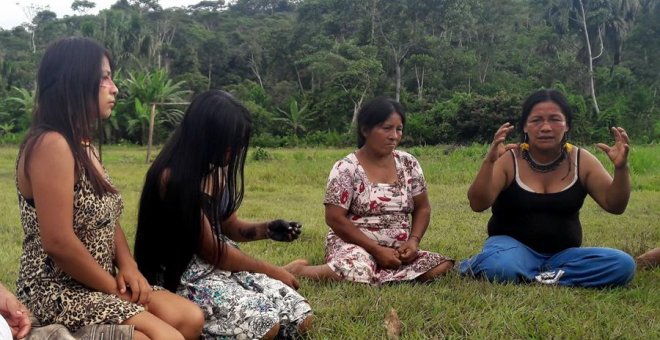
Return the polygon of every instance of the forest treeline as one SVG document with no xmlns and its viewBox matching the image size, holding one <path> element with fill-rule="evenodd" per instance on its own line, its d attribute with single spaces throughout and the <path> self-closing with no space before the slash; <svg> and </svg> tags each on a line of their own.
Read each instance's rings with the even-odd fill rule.
<svg viewBox="0 0 660 340">
<path fill-rule="evenodd" d="M 627 128 L 634 144 L 660 141 L 660 110 L 657 104 L 660 85 L 660 5 L 658 0 L 265 0 L 203 1 L 187 7 L 162 9 L 157 0 L 121 0 L 96 15 L 85 14 L 95 6 L 94 1 L 76 0 L 71 5 L 77 14 L 60 18 L 47 9 L 32 5 L 23 7 L 28 19 L 23 25 L 0 32 L 0 140 L 19 140 L 28 127 L 33 106 L 36 67 L 47 44 L 64 36 L 89 36 L 101 42 L 112 51 L 116 67 L 115 79 L 120 89 L 119 101 L 110 120 L 103 125 L 107 142 L 147 143 L 150 115 L 155 113 L 154 142 L 162 142 L 177 124 L 190 97 L 207 89 L 225 89 L 243 101 L 252 113 L 255 125 L 254 144 L 262 146 L 320 145 L 345 146 L 354 140 L 351 128 L 357 111 L 368 98 L 383 94 L 401 101 L 409 113 L 404 140 L 407 145 L 480 143 L 490 141 L 495 130 L 505 121 L 516 122 L 524 96 L 541 87 L 557 87 L 567 93 L 575 114 L 571 139 L 582 142 L 609 141 L 607 126 L 619 125 Z"/>
</svg>

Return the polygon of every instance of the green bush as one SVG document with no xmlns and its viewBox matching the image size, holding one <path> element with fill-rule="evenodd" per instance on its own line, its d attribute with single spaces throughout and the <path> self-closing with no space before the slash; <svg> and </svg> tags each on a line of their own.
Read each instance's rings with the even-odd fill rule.
<svg viewBox="0 0 660 340">
<path fill-rule="evenodd" d="M 265 149 L 260 147 L 256 147 L 256 148 L 252 154 L 252 160 L 259 161 L 265 161 L 272 160 L 273 156 L 266 150 Z"/>
</svg>

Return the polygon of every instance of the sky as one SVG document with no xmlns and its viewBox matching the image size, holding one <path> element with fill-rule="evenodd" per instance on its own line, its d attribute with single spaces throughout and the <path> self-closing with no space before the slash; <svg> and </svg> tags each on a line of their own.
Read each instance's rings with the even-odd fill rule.
<svg viewBox="0 0 660 340">
<path fill-rule="evenodd" d="M 28 20 L 23 10 L 24 6 L 26 8 L 32 4 L 46 8 L 47 5 L 50 11 L 55 12 L 58 18 L 62 18 L 66 15 L 72 15 L 76 14 L 71 9 L 71 5 L 74 0 L 0 0 L 0 27 L 7 30 L 20 25 Z M 176 7 L 183 7 L 198 3 L 202 0 L 160 0 L 159 3 L 163 8 Z M 117 0 L 88 0 L 95 3 L 96 7 L 87 14 L 97 14 L 100 10 L 110 8 L 111 5 L 117 2 Z"/>
</svg>

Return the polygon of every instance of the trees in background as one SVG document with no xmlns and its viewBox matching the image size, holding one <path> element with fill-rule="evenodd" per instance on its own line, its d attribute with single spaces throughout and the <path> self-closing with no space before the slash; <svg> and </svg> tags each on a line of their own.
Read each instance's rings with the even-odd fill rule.
<svg viewBox="0 0 660 340">
<path fill-rule="evenodd" d="M 71 4 L 77 15 L 58 18 L 48 10 L 38 9 L 24 26 L 0 31 L 0 134 L 16 134 L 26 129 L 25 106 L 20 103 L 33 90 L 37 61 L 48 43 L 60 37 L 74 35 L 88 36 L 103 42 L 114 54 L 120 86 L 120 100 L 105 130 L 109 140 L 149 144 L 149 122 L 154 102 L 188 102 L 190 96 L 211 88 L 227 89 L 245 103 L 254 116 L 256 140 L 272 146 L 300 143 L 330 144 L 348 140 L 355 116 L 362 104 L 372 96 L 385 95 L 401 100 L 410 113 L 405 142 L 410 144 L 486 142 L 502 121 L 514 119 L 524 96 L 541 87 L 558 87 L 564 89 L 576 111 L 580 127 L 573 130 L 572 138 L 587 141 L 608 139 L 607 125 L 624 125 L 636 141 L 653 142 L 660 138 L 659 111 L 657 101 L 660 84 L 660 7 L 654 0 L 279 0 L 202 1 L 189 7 L 163 9 L 157 0 L 120 0 L 97 15 L 86 15 L 95 2 L 75 0 Z M 184 104 L 155 106 L 153 142 L 162 142 L 176 124 Z"/>
</svg>

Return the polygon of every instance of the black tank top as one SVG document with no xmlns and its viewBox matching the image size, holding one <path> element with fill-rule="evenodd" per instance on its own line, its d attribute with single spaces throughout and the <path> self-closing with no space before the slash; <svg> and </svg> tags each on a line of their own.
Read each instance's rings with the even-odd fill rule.
<svg viewBox="0 0 660 340">
<path fill-rule="evenodd" d="M 492 216 L 488 223 L 488 236 L 501 235 L 507 235 L 512 237 L 540 253 L 555 253 L 570 247 L 580 247 L 582 240 L 582 232 L 579 217 L 579 211 L 584 202 L 587 192 L 578 179 L 580 150 L 578 148 L 574 182 L 564 190 L 556 193 L 537 193 L 524 189 L 519 181 L 517 160 L 512 150 L 514 166 L 514 179 L 508 187 L 499 194 L 492 207 Z"/>
</svg>

